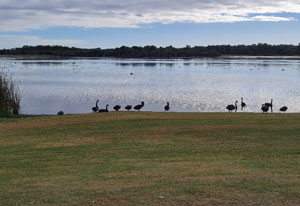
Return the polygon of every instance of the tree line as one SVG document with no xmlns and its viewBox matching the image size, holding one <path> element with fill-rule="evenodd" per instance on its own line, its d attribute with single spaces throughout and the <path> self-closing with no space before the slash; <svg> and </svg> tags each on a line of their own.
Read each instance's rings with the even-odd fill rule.
<svg viewBox="0 0 300 206">
<path fill-rule="evenodd" d="M 182 48 L 176 48 L 172 46 L 163 47 L 149 46 L 134 46 L 130 47 L 124 46 L 118 48 L 108 49 L 95 48 L 93 49 L 85 49 L 72 47 L 58 46 L 25 46 L 18 48 L 0 50 L 0 55 L 44 55 L 68 57 L 104 57 L 127 58 L 183 58 L 206 57 L 216 57 L 226 55 L 235 55 L 258 56 L 300 56 L 300 44 L 296 45 L 272 45 L 259 43 L 261 44 L 245 45 L 222 45 L 200 46 L 196 46 L 192 47 L 188 45 Z"/>
</svg>

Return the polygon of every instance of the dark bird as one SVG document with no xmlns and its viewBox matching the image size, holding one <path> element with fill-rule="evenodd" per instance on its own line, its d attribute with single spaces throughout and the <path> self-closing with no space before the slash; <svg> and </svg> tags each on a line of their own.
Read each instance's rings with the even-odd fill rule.
<svg viewBox="0 0 300 206">
<path fill-rule="evenodd" d="M 280 111 L 285 113 L 287 111 L 288 107 L 284 106 L 279 109 Z"/>
<path fill-rule="evenodd" d="M 241 109 L 243 110 L 244 107 L 246 107 L 246 103 L 244 102 L 243 101 L 243 97 L 241 97 Z"/>
<path fill-rule="evenodd" d="M 116 111 L 118 111 L 122 108 L 121 107 L 120 105 L 116 105 L 112 108 Z"/>
<path fill-rule="evenodd" d="M 140 109 L 144 107 L 144 102 L 142 100 L 141 104 L 134 106 L 134 109 L 140 111 Z"/>
<path fill-rule="evenodd" d="M 262 109 L 263 113 L 270 111 L 269 110 L 269 106 L 265 105 L 267 104 L 262 104 L 261 111 Z"/>
<path fill-rule="evenodd" d="M 169 102 L 166 103 L 168 104 L 164 107 L 165 111 L 169 111 L 169 108 L 170 110 Z"/>
<path fill-rule="evenodd" d="M 97 112 L 99 109 L 98 104 L 99 100 L 96 101 L 96 106 L 91 108 L 93 109 L 92 110 L 95 112 Z"/>
<path fill-rule="evenodd" d="M 273 112 L 273 100 L 272 98 L 270 103 L 265 103 L 265 107 L 266 106 L 271 108 L 271 112 Z"/>
<path fill-rule="evenodd" d="M 130 73 L 130 75 L 133 75 L 133 73 Z"/>
<path fill-rule="evenodd" d="M 227 106 L 226 109 L 230 112 L 234 110 L 235 110 L 236 113 L 237 109 L 237 105 L 238 101 L 235 101 L 235 105 L 231 105 L 233 104 Z"/>
<path fill-rule="evenodd" d="M 64 115 L 64 112 L 62 111 L 60 111 L 56 114 L 59 115 Z"/>
<path fill-rule="evenodd" d="M 104 112 L 109 112 L 108 107 L 109 105 L 107 103 L 106 108 L 107 109 L 101 109 L 97 112 L 103 113 Z"/>
<path fill-rule="evenodd" d="M 128 111 L 132 109 L 132 105 L 128 105 L 124 108 Z"/>
</svg>

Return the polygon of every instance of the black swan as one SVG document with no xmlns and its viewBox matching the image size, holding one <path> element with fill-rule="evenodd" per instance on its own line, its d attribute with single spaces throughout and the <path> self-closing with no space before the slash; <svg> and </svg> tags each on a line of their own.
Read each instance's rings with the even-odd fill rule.
<svg viewBox="0 0 300 206">
<path fill-rule="evenodd" d="M 116 105 L 112 108 L 116 111 L 118 111 L 122 108 L 121 107 L 120 105 Z"/>
<path fill-rule="evenodd" d="M 280 108 L 281 113 L 282 112 L 286 112 L 288 108 L 289 107 L 284 106 Z"/>
<path fill-rule="evenodd" d="M 265 103 L 265 107 L 266 106 L 271 108 L 271 112 L 273 112 L 273 100 L 272 98 L 270 103 Z"/>
<path fill-rule="evenodd" d="M 243 110 L 244 107 L 246 107 L 246 103 L 244 102 L 243 101 L 243 97 L 241 97 L 241 109 Z"/>
<path fill-rule="evenodd" d="M 269 110 L 269 106 L 265 105 L 267 104 L 262 104 L 261 111 L 262 109 L 263 113 L 270 111 Z"/>
<path fill-rule="evenodd" d="M 165 111 L 169 111 L 169 108 L 170 110 L 169 102 L 166 103 L 168 104 L 164 107 Z"/>
<path fill-rule="evenodd" d="M 62 111 L 60 111 L 56 114 L 59 115 L 64 115 L 64 112 Z"/>
<path fill-rule="evenodd" d="M 97 112 L 103 113 L 104 112 L 109 112 L 108 107 L 109 105 L 107 103 L 106 108 L 107 109 L 101 109 Z"/>
<path fill-rule="evenodd" d="M 97 112 L 99 109 L 98 104 L 99 100 L 96 101 L 96 106 L 91 108 L 93 109 L 92 110 L 95 112 Z"/>
<path fill-rule="evenodd" d="M 128 105 L 124 108 L 128 111 L 132 109 L 132 105 Z"/>
<path fill-rule="evenodd" d="M 141 104 L 134 106 L 134 109 L 140 111 L 140 109 L 144 107 L 144 102 L 142 100 Z"/>
<path fill-rule="evenodd" d="M 236 113 L 237 109 L 237 105 L 238 101 L 235 101 L 235 105 L 229 105 L 225 108 L 230 112 L 233 111 L 234 109 Z"/>
</svg>

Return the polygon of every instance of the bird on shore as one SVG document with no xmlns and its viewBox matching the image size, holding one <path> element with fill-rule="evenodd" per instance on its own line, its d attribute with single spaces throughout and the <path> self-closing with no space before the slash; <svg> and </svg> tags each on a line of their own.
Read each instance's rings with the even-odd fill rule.
<svg viewBox="0 0 300 206">
<path fill-rule="evenodd" d="M 262 104 L 261 111 L 262 109 L 263 113 L 270 111 L 269 110 L 269 106 L 265 105 L 267 104 Z"/>
<path fill-rule="evenodd" d="M 56 114 L 59 115 L 64 115 L 64 112 L 62 111 L 60 111 Z"/>
<path fill-rule="evenodd" d="M 140 109 L 144 107 L 144 102 L 142 100 L 141 104 L 134 106 L 134 109 L 140 111 Z"/>
<path fill-rule="evenodd" d="M 279 109 L 280 111 L 285 113 L 287 111 L 288 107 L 284 106 Z"/>
<path fill-rule="evenodd" d="M 168 104 L 164 107 L 165 111 L 169 111 L 169 108 L 170 110 L 169 102 L 166 103 Z"/>
<path fill-rule="evenodd" d="M 124 108 L 128 111 L 132 109 L 132 105 L 128 105 Z"/>
<path fill-rule="evenodd" d="M 107 109 L 101 109 L 97 112 L 101 113 L 105 112 L 109 112 L 108 107 L 109 105 L 107 103 L 106 108 Z"/>
<path fill-rule="evenodd" d="M 273 100 L 272 98 L 270 103 L 265 103 L 265 107 L 266 106 L 271 108 L 271 112 L 273 112 Z"/>
<path fill-rule="evenodd" d="M 121 107 L 120 105 L 116 105 L 112 108 L 116 111 L 118 111 L 122 108 Z"/>
<path fill-rule="evenodd" d="M 227 106 L 226 109 L 230 112 L 234 110 L 235 110 L 236 113 L 237 109 L 237 105 L 238 101 L 235 101 L 235 105 L 231 105 L 233 104 Z"/>
<path fill-rule="evenodd" d="M 243 110 L 244 107 L 246 107 L 246 103 L 244 102 L 243 101 L 243 97 L 241 97 L 241 109 Z"/>
<path fill-rule="evenodd" d="M 92 107 L 93 112 L 97 112 L 99 109 L 98 104 L 99 100 L 96 101 L 96 106 L 94 107 Z"/>
</svg>

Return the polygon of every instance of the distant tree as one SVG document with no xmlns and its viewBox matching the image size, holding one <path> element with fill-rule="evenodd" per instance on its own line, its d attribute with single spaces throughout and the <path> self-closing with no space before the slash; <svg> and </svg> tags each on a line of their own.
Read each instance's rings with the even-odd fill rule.
<svg viewBox="0 0 300 206">
<path fill-rule="evenodd" d="M 271 45 L 263 43 L 247 45 L 212 45 L 204 47 L 205 46 L 197 46 L 191 47 L 189 44 L 182 48 L 176 48 L 172 46 L 163 47 L 149 46 L 140 47 L 136 46 L 131 47 L 123 46 L 113 49 L 103 49 L 99 48 L 93 49 L 83 49 L 72 47 L 71 48 L 63 46 L 50 46 L 48 45 L 44 46 L 40 45 L 36 46 L 28 46 L 26 45 L 20 48 L 8 49 L 0 50 L 0 55 L 48 55 L 53 56 L 76 57 L 106 57 L 129 58 L 181 58 L 204 57 L 214 57 L 222 55 L 246 55 L 269 56 L 300 55 L 300 44 L 296 45 Z"/>
</svg>

